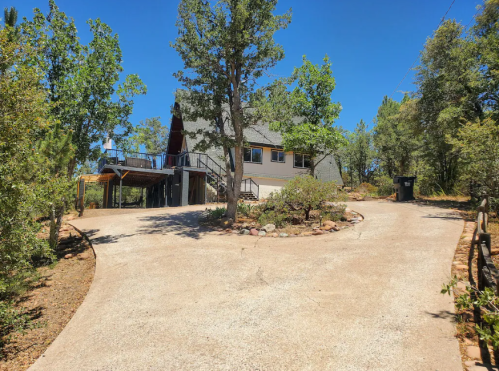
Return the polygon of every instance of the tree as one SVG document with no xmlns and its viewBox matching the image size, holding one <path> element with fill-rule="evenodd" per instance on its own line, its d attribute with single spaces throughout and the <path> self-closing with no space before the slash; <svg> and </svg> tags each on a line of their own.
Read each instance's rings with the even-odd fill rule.
<svg viewBox="0 0 499 371">
<path fill-rule="evenodd" d="M 14 28 L 17 22 L 18 13 L 15 7 L 11 7 L 10 9 L 8 8 L 4 8 L 4 23 L 7 28 L 7 26 L 13 28 Z"/>
<path fill-rule="evenodd" d="M 211 123 L 210 130 L 201 130 L 190 135 L 203 137 L 196 149 L 202 150 L 211 146 L 223 147 L 224 155 L 223 159 L 227 175 L 227 216 L 236 220 L 237 205 L 243 173 L 243 151 L 245 143 L 244 131 L 248 127 L 257 123 L 261 117 L 255 105 L 259 97 L 256 87 L 257 80 L 285 56 L 282 47 L 274 42 L 273 36 L 276 31 L 287 27 L 291 18 L 290 12 L 277 16 L 273 14 L 278 0 L 222 0 L 213 5 L 204 0 L 182 0 L 179 6 L 177 24 L 179 36 L 171 46 L 176 49 L 184 63 L 184 69 L 175 74 L 177 78 L 188 91 L 178 91 L 177 98 L 181 105 L 181 114 L 184 119 L 192 120 L 203 119 Z M 229 152 L 234 149 L 234 174 L 232 174 Z"/>
<path fill-rule="evenodd" d="M 348 144 L 346 147 L 346 151 L 345 162 L 347 166 L 350 181 L 352 188 L 355 184 L 370 183 L 378 165 L 375 163 L 376 155 L 373 147 L 372 132 L 368 130 L 366 123 L 361 119 L 354 131 L 347 136 Z"/>
<path fill-rule="evenodd" d="M 148 118 L 144 121 L 140 121 L 139 126 L 135 129 L 137 133 L 135 139 L 139 145 L 144 145 L 147 153 L 156 154 L 160 154 L 166 152 L 168 144 L 169 132 L 167 127 L 162 125 L 159 117 L 155 117 L 153 118 Z"/>
<path fill-rule="evenodd" d="M 380 162 L 380 169 L 391 178 L 397 175 L 408 175 L 413 168 L 413 164 L 418 146 L 418 136 L 415 135 L 408 124 L 403 120 L 403 116 L 400 113 L 401 106 L 411 100 L 406 93 L 401 103 L 393 100 L 385 96 L 379 109 L 375 121 L 375 125 L 373 129 L 373 143 Z"/>
<path fill-rule="evenodd" d="M 72 139 L 72 131 L 66 132 L 62 129 L 60 123 L 56 123 L 45 135 L 42 139 L 38 140 L 35 149 L 36 160 L 37 164 L 36 169 L 40 172 L 44 186 L 42 190 L 44 195 L 43 198 L 47 200 L 44 212 L 49 215 L 50 221 L 49 246 L 54 250 L 57 248 L 58 242 L 59 231 L 62 224 L 62 218 L 67 206 L 72 188 L 72 180 L 67 174 L 68 166 L 74 151 L 71 143 Z"/>
<path fill-rule="evenodd" d="M 46 245 L 35 237 L 40 228 L 35 219 L 39 215 L 45 204 L 43 196 L 43 182 L 35 160 L 33 144 L 42 137 L 51 124 L 48 118 L 49 107 L 46 102 L 46 92 L 40 84 L 40 75 L 38 70 L 32 66 L 23 65 L 22 61 L 37 53 L 20 39 L 12 39 L 9 29 L 0 29 L 0 65 L 11 66 L 0 72 L 0 248 L 0 341 L 6 333 L 24 326 L 24 319 L 12 308 L 12 302 L 26 284 L 33 271 L 32 259 L 34 255 L 45 256 L 50 255 Z"/>
<path fill-rule="evenodd" d="M 314 176 L 316 166 L 345 142 L 343 136 L 333 125 L 341 110 L 341 105 L 331 101 L 331 95 L 336 85 L 335 80 L 332 75 L 331 64 L 326 54 L 323 66 L 314 65 L 303 55 L 303 65 L 299 68 L 295 68 L 288 84 L 297 83 L 297 85 L 290 94 L 282 90 L 280 81 L 270 96 L 270 100 L 275 100 L 271 103 L 273 115 L 280 114 L 283 107 L 288 107 L 290 112 L 279 117 L 272 123 L 271 128 L 282 133 L 284 150 L 304 154 L 310 156 L 310 174 Z M 279 96 L 284 93 L 284 98 Z"/>
<path fill-rule="evenodd" d="M 476 45 L 464 36 L 464 28 L 454 21 L 445 21 L 427 42 L 421 56 L 421 64 L 417 67 L 416 80 L 417 89 L 415 102 L 407 106 L 414 104 L 413 108 L 406 111 L 412 114 L 406 117 L 415 134 L 422 135 L 421 155 L 424 160 L 425 170 L 423 176 L 434 188 L 448 192 L 453 190 L 459 177 L 459 169 L 458 165 L 459 155 L 449 142 L 449 138 L 455 138 L 460 127 L 468 122 L 484 119 L 485 110 L 481 97 L 484 89 L 483 82 L 480 76 L 480 68 L 476 56 Z"/>
<path fill-rule="evenodd" d="M 99 19 L 87 21 L 94 38 L 86 45 L 81 45 L 74 21 L 61 12 L 53 0 L 49 0 L 50 13 L 45 17 L 38 8 L 34 10 L 34 17 L 32 21 L 24 20 L 22 27 L 23 32 L 40 51 L 38 55 L 27 62 L 36 64 L 45 74 L 44 83 L 50 92 L 49 99 L 53 104 L 50 112 L 61 124 L 61 128 L 66 131 L 73 130 L 72 141 L 74 148 L 74 154 L 68 164 L 68 177 L 72 176 L 77 165 L 81 165 L 87 160 L 96 160 L 100 154 L 100 144 L 110 132 L 114 140 L 118 142 L 130 133 L 132 125 L 129 119 L 134 106 L 133 96 L 146 93 L 146 87 L 137 75 L 128 75 L 123 83 L 119 84 L 120 75 L 123 71 L 122 62 L 122 55 L 117 34 L 112 33 L 111 28 Z"/>
</svg>

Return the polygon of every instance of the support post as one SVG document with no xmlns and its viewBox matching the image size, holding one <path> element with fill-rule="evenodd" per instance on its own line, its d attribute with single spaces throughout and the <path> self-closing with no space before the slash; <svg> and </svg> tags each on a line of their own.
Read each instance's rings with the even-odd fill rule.
<svg viewBox="0 0 499 371">
<path fill-rule="evenodd" d="M 119 195 L 119 209 L 123 208 L 122 207 L 122 183 L 123 175 L 122 177 L 122 172 L 120 169 L 120 178 Z"/>
</svg>

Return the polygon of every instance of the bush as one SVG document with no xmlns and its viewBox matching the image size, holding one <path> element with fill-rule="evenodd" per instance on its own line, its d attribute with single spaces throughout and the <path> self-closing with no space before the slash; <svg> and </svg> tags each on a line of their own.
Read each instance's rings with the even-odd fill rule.
<svg viewBox="0 0 499 371">
<path fill-rule="evenodd" d="M 375 186 L 369 183 L 363 183 L 359 185 L 359 187 L 355 191 L 361 194 L 373 195 L 377 195 L 378 191 L 378 188 Z"/>
<path fill-rule="evenodd" d="M 286 184 L 280 192 L 271 193 L 266 203 L 259 205 L 255 211 L 261 224 L 273 223 L 277 226 L 281 226 L 288 222 L 295 220 L 309 220 L 311 211 L 320 211 L 321 215 L 324 213 L 334 214 L 338 211 L 331 202 L 347 199 L 342 195 L 334 182 L 323 182 L 310 176 L 297 176 Z"/>
<path fill-rule="evenodd" d="M 380 196 L 389 196 L 393 194 L 394 192 L 393 179 L 386 175 L 382 175 L 378 178 L 377 178 L 375 182 L 377 186 L 377 195 Z"/>
<path fill-rule="evenodd" d="M 249 204 L 245 204 L 244 202 L 240 202 L 237 206 L 237 213 L 242 215 L 248 217 L 250 216 L 254 208 L 254 206 Z"/>
<path fill-rule="evenodd" d="M 206 209 L 207 216 L 207 219 L 212 220 L 221 219 L 226 213 L 226 208 L 222 207 L 216 207 L 216 209 Z"/>
</svg>

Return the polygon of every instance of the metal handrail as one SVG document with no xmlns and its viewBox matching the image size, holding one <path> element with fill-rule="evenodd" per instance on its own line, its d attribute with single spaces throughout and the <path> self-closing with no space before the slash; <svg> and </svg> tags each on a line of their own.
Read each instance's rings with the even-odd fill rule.
<svg viewBox="0 0 499 371">
<path fill-rule="evenodd" d="M 105 165 L 118 165 L 142 168 L 156 169 L 160 170 L 165 167 L 163 154 L 146 153 L 138 152 L 130 152 L 117 149 L 106 149 L 99 162 L 99 173 Z"/>
<path fill-rule="evenodd" d="M 247 178 L 242 180 L 241 185 L 241 192 L 250 192 L 254 194 L 257 199 L 259 199 L 259 185 L 251 178 Z"/>
</svg>

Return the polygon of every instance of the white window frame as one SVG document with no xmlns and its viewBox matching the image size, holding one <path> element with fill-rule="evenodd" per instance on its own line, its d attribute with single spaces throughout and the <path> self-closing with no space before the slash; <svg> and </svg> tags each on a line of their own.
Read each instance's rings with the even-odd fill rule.
<svg viewBox="0 0 499 371">
<path fill-rule="evenodd" d="M 250 157 L 250 161 L 246 161 L 244 158 L 244 151 L 243 154 L 243 159 L 245 163 L 260 164 L 264 163 L 263 162 L 263 147 L 247 147 L 242 151 L 249 149 L 251 154 Z M 259 149 L 261 152 L 261 160 L 262 161 L 258 162 L 253 161 L 253 150 L 255 149 Z"/>
<path fill-rule="evenodd" d="M 285 163 L 286 161 L 286 155 L 284 151 L 275 149 L 272 149 L 271 152 L 271 162 L 281 163 Z M 273 160 L 272 155 L 274 152 L 278 153 L 277 158 L 277 160 Z M 281 153 L 283 154 L 283 158 L 282 161 L 279 161 L 279 153 Z"/>
<path fill-rule="evenodd" d="M 305 157 L 309 157 L 309 164 L 310 162 L 310 156 L 308 155 L 303 154 L 299 153 L 294 153 L 293 156 L 293 167 L 295 168 L 308 169 L 311 167 L 309 166 L 304 166 L 305 162 Z M 296 166 L 296 155 L 298 155 L 302 156 L 302 162 L 301 160 L 302 166 Z"/>
</svg>

